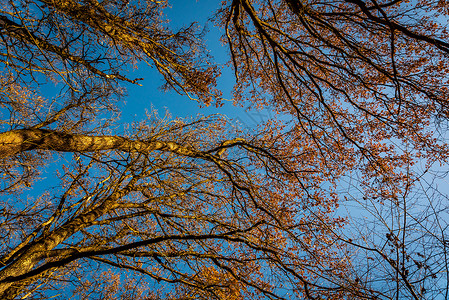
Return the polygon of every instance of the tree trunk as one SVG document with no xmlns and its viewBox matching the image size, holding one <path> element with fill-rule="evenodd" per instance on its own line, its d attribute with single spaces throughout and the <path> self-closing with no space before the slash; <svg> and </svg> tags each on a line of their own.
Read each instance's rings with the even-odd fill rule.
<svg viewBox="0 0 449 300">
<path fill-rule="evenodd" d="M 5 158 L 21 152 L 38 149 L 65 152 L 90 152 L 106 150 L 117 150 L 127 152 L 137 152 L 146 153 L 155 150 L 172 152 L 181 155 L 195 157 L 199 153 L 191 147 L 180 145 L 174 142 L 156 141 L 137 141 L 122 137 L 116 136 L 93 136 L 72 134 L 49 130 L 39 129 L 21 129 L 0 133 L 0 158 Z"/>
</svg>

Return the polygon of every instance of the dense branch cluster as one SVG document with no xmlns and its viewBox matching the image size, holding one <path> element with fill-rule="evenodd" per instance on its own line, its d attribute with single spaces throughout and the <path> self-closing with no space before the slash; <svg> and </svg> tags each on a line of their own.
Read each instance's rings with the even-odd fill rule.
<svg viewBox="0 0 449 300">
<path fill-rule="evenodd" d="M 126 130 L 119 130 L 118 105 L 125 95 L 125 86 L 145 84 L 143 79 L 130 77 L 130 69 L 145 63 L 159 71 L 164 87 L 206 105 L 220 105 L 221 93 L 216 84 L 220 71 L 205 47 L 202 29 L 195 23 L 173 32 L 163 13 L 169 1 L 137 0 L 11 0 L 0 4 L 0 235 L 0 299 L 46 299 L 59 290 L 65 298 L 182 299 L 412 299 L 449 298 L 449 267 L 447 259 L 447 194 L 437 188 L 446 173 L 448 145 L 444 130 L 448 115 L 448 5 L 443 1 L 421 0 L 417 1 L 359 0 L 338 1 L 266 0 L 224 0 L 215 13 L 215 24 L 224 28 L 222 40 L 229 52 L 235 74 L 234 101 L 236 105 L 250 104 L 275 111 L 282 117 L 269 120 L 250 133 L 230 126 L 226 118 L 213 116 L 187 120 L 161 118 L 154 112 Z M 40 89 L 51 80 L 59 90 L 56 96 L 48 100 Z M 52 180 L 39 179 L 44 169 L 52 174 Z"/>
</svg>

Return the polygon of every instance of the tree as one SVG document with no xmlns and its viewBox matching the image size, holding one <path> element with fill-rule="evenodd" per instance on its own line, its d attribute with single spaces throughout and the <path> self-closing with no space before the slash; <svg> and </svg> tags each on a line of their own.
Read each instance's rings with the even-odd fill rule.
<svg viewBox="0 0 449 300">
<path fill-rule="evenodd" d="M 0 10 L 1 57 L 4 66 L 1 79 L 2 129 L 0 145 L 3 178 L 2 195 L 0 292 L 2 298 L 46 297 L 59 288 L 78 297 L 227 298 L 389 299 L 402 297 L 427 298 L 447 294 L 447 285 L 439 287 L 439 272 L 447 276 L 447 263 L 437 260 L 446 254 L 443 222 L 433 224 L 427 220 L 438 220 L 438 210 L 431 200 L 426 207 L 434 211 L 417 216 L 408 199 L 419 199 L 419 184 L 433 164 L 447 162 L 447 141 L 436 130 L 447 118 L 447 34 L 444 21 L 438 22 L 435 15 L 447 16 L 447 5 L 440 1 L 338 1 L 242 0 L 224 1 L 216 14 L 217 24 L 225 28 L 224 42 L 228 45 L 237 81 L 234 95 L 236 104 L 252 103 L 291 117 L 289 122 L 269 119 L 256 133 L 246 133 L 230 128 L 222 117 L 166 121 L 153 114 L 127 132 L 112 132 L 114 122 L 100 122 L 101 116 L 113 116 L 116 102 L 124 97 L 123 84 L 139 84 L 140 80 L 127 77 L 128 68 L 143 61 L 157 68 L 166 81 L 164 86 L 203 103 L 220 105 L 221 95 L 215 80 L 220 71 L 206 52 L 195 24 L 173 33 L 164 22 L 165 1 L 42 0 L 38 1 L 8 1 Z M 58 151 L 72 153 L 68 163 L 58 167 L 59 186 L 33 199 L 22 198 L 21 190 L 31 186 L 37 189 L 39 172 Z M 349 197 L 358 202 L 376 225 L 374 233 L 339 217 L 333 211 Z M 58 98 L 50 101 L 38 94 L 39 83 L 50 78 L 62 89 Z M 434 241 L 431 252 L 439 255 L 417 261 L 423 242 Z M 421 174 L 416 166 L 421 161 L 427 165 Z M 390 214 L 377 213 L 381 207 Z M 430 280 L 435 288 L 427 288 Z"/>
<path fill-rule="evenodd" d="M 448 102 L 448 62 L 447 3 L 443 1 L 283 1 L 268 0 L 264 1 L 237 0 L 224 3 L 222 18 L 219 23 L 226 28 L 225 40 L 230 47 L 233 65 L 238 79 L 235 94 L 237 102 L 256 101 L 262 105 L 273 106 L 295 118 L 290 130 L 291 135 L 309 141 L 327 162 L 335 158 L 345 173 L 340 182 L 345 187 L 339 194 L 340 202 L 351 200 L 364 217 L 347 227 L 340 236 L 357 255 L 351 257 L 355 280 L 369 290 L 375 290 L 377 298 L 392 299 L 448 298 L 447 254 L 444 229 L 448 226 L 443 211 L 447 206 L 447 197 L 432 183 L 437 178 L 429 175 L 436 165 L 447 165 L 447 140 L 445 136 Z"/>
<path fill-rule="evenodd" d="M 296 247 L 304 248 L 313 241 L 315 247 L 321 247 L 325 256 L 326 235 L 321 243 L 317 240 L 319 232 L 308 233 L 308 228 L 319 227 L 314 219 L 319 217 L 321 206 L 316 211 L 317 216 L 303 215 L 300 220 L 296 207 L 310 201 L 304 194 L 304 189 L 292 183 L 310 176 L 305 173 L 293 173 L 287 170 L 282 171 L 290 162 L 277 160 L 263 149 L 239 139 L 226 141 L 218 145 L 212 136 L 217 134 L 213 120 L 198 120 L 191 123 L 177 122 L 146 125 L 135 129 L 136 135 L 131 138 L 146 146 L 131 152 L 127 148 L 119 152 L 86 154 L 65 168 L 61 178 L 61 188 L 34 200 L 32 206 L 24 204 L 7 207 L 3 213 L 6 217 L 2 226 L 13 228 L 21 227 L 27 218 L 33 219 L 19 238 L 19 245 L 12 236 L 4 249 L 2 277 L 3 298 L 30 292 L 44 283 L 53 285 L 60 280 L 73 280 L 82 292 L 85 279 L 91 284 L 88 271 L 101 263 L 147 275 L 150 279 L 170 283 L 177 283 L 208 292 L 210 297 L 227 288 L 226 283 L 222 286 L 200 275 L 203 269 L 226 274 L 245 287 L 241 292 L 254 289 L 269 295 L 274 292 L 274 283 L 262 273 L 260 264 L 280 264 L 281 268 L 307 283 L 300 271 L 288 265 L 289 260 L 306 259 L 307 255 L 289 248 Z M 312 258 L 308 259 L 308 269 L 312 261 L 320 262 L 324 257 Z M 52 140 L 57 139 L 48 133 Z"/>
<path fill-rule="evenodd" d="M 254 135 L 228 131 L 225 119 L 212 117 L 199 119 L 166 121 L 153 114 L 127 132 L 109 134 L 114 122 L 99 122 L 100 117 L 114 114 L 114 102 L 124 96 L 119 82 L 139 83 L 123 75 L 129 64 L 144 60 L 156 67 L 165 79 L 167 87 L 207 104 L 213 100 L 218 104 L 221 94 L 214 88 L 218 68 L 209 62 L 195 28 L 191 26 L 174 33 L 164 26 L 161 11 L 166 4 L 150 1 L 143 4 L 112 1 L 93 1 L 61 1 L 9 2 L 2 7 L 1 28 L 4 63 L 2 82 L 3 131 L 0 135 L 0 153 L 3 171 L 1 268 L 0 273 L 0 297 L 5 300 L 20 297 L 48 298 L 57 289 L 81 297 L 157 297 L 154 288 L 167 297 L 196 298 L 248 297 L 254 295 L 273 297 L 288 291 L 312 296 L 312 289 L 331 294 L 342 284 L 344 265 L 335 254 L 339 249 L 327 232 L 342 222 L 330 215 L 335 199 L 320 191 L 320 183 L 328 174 L 316 170 L 322 166 L 320 160 L 287 136 L 270 136 L 270 128 Z M 69 162 L 57 167 L 58 183 L 32 199 L 21 196 L 21 190 L 31 186 L 38 188 L 39 168 L 48 164 L 55 152 L 70 152 Z M 50 101 L 37 93 L 40 82 L 49 78 L 57 82 L 62 91 L 57 99 Z M 330 263 L 335 264 L 335 270 L 320 270 Z M 285 143 L 296 143 L 301 147 L 288 149 Z M 129 288 L 120 291 L 119 284 Z M 304 163 L 298 157 L 308 157 Z M 141 288 L 133 288 L 137 281 Z"/>
</svg>

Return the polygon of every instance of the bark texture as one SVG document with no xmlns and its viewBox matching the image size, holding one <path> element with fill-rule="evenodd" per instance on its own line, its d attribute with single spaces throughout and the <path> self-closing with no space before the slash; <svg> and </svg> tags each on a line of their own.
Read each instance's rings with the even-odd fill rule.
<svg viewBox="0 0 449 300">
<path fill-rule="evenodd" d="M 174 142 L 160 141 L 138 141 L 118 136 L 93 136 L 72 134 L 49 130 L 41 129 L 23 129 L 5 132 L 0 134 L 0 158 L 5 158 L 21 152 L 32 150 L 48 150 L 64 152 L 90 152 L 108 150 L 117 150 L 127 152 L 136 152 L 147 153 L 155 150 L 172 152 L 184 156 L 195 156 L 199 153 L 193 148 L 188 146 L 184 146 Z"/>
</svg>

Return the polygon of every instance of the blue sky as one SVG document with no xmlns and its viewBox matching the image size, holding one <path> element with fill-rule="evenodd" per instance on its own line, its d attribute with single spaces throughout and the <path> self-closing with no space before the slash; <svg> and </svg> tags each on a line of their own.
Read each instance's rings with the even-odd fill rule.
<svg viewBox="0 0 449 300">
<path fill-rule="evenodd" d="M 224 106 L 218 109 L 213 106 L 205 108 L 200 108 L 198 103 L 178 94 L 174 92 L 164 92 L 159 89 L 163 82 L 162 77 L 155 69 L 150 67 L 144 63 L 140 63 L 137 70 L 128 75 L 130 78 L 145 78 L 140 82 L 142 86 L 134 85 L 127 85 L 128 95 L 126 99 L 126 104 L 122 112 L 122 119 L 125 120 L 129 118 L 138 119 L 145 117 L 144 108 L 148 109 L 152 106 L 161 112 L 166 108 L 175 117 L 185 117 L 197 115 L 198 113 L 206 115 L 217 113 L 232 113 L 234 108 L 231 102 L 226 102 Z M 165 11 L 170 22 L 169 26 L 175 30 L 196 21 L 202 27 L 207 24 L 209 31 L 206 37 L 207 46 L 211 53 L 217 63 L 222 64 L 227 63 L 227 50 L 218 42 L 222 32 L 210 22 L 208 20 L 219 6 L 219 2 L 215 1 L 201 1 L 189 0 L 185 1 L 172 1 L 172 6 Z M 230 92 L 234 84 L 234 80 L 232 76 L 232 71 L 228 69 L 222 69 L 224 75 L 219 79 L 220 88 L 224 94 L 224 98 L 229 99 L 231 98 Z"/>
<path fill-rule="evenodd" d="M 176 0 L 171 2 L 171 7 L 164 11 L 170 21 L 169 25 L 174 31 L 193 22 L 197 22 L 202 27 L 206 26 L 208 30 L 205 39 L 208 48 L 216 63 L 222 66 L 222 75 L 218 80 L 219 86 L 225 100 L 223 107 L 217 108 L 213 105 L 200 108 L 200 104 L 174 92 L 162 92 L 159 87 L 163 84 L 162 77 L 157 71 L 144 63 L 140 63 L 137 69 L 127 76 L 131 78 L 145 78 L 140 82 L 142 86 L 134 85 L 127 85 L 128 96 L 124 105 L 121 109 L 122 113 L 121 119 L 124 123 L 145 119 L 145 110 L 156 109 L 162 117 L 166 109 L 174 117 L 194 117 L 198 115 L 222 114 L 244 127 L 252 128 L 256 125 L 270 118 L 272 114 L 268 111 L 248 110 L 247 104 L 243 107 L 237 107 L 232 104 L 232 89 L 235 83 L 233 71 L 230 67 L 223 66 L 229 61 L 228 49 L 218 41 L 224 32 L 222 28 L 215 27 L 212 19 L 215 12 L 220 6 L 220 1 L 200 0 Z"/>
</svg>

